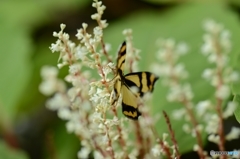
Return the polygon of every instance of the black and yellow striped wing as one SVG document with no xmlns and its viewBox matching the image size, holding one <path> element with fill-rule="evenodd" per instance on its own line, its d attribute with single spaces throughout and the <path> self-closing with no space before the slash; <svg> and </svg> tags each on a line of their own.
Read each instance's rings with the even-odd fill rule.
<svg viewBox="0 0 240 159">
<path fill-rule="evenodd" d="M 127 117 L 132 119 L 137 120 L 138 118 L 141 114 L 138 109 L 138 102 L 137 104 L 138 98 L 139 96 L 131 91 L 131 88 L 127 87 L 126 85 L 122 85 L 121 91 L 122 97 L 122 113 Z"/>
<path fill-rule="evenodd" d="M 126 47 L 126 43 L 125 40 L 122 44 L 118 53 L 117 63 L 116 70 L 117 68 L 117 73 L 119 76 L 123 76 L 124 69 L 125 65 L 126 49 L 127 45 Z"/>
<path fill-rule="evenodd" d="M 138 95 L 140 95 L 140 97 L 143 97 L 144 94 L 148 92 L 153 92 L 155 82 L 158 80 L 158 77 L 152 73 L 150 72 L 133 72 L 135 73 L 131 73 L 124 76 L 125 78 L 125 83 L 130 87 L 137 87 L 138 89 Z"/>
<path fill-rule="evenodd" d="M 127 117 L 131 119 L 137 120 L 138 118 L 141 114 L 138 109 L 138 98 L 143 96 L 145 93 L 153 91 L 154 85 L 158 78 L 158 77 L 153 74 L 150 72 L 140 72 L 130 73 L 124 76 L 123 72 L 124 72 L 125 63 L 126 51 L 126 42 L 123 42 L 123 43 L 120 48 L 118 53 L 117 64 L 116 68 L 117 72 L 116 78 L 114 85 L 114 90 L 115 98 L 112 103 L 112 104 L 116 102 L 121 94 L 122 96 L 122 113 Z M 137 93 L 130 88 L 134 87 L 138 88 Z"/>
</svg>

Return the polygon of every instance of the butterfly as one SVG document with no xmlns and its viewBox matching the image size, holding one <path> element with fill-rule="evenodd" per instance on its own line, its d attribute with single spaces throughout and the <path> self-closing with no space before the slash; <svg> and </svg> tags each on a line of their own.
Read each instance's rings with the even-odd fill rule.
<svg viewBox="0 0 240 159">
<path fill-rule="evenodd" d="M 113 87 L 113 95 L 111 103 L 112 105 L 116 102 L 117 102 L 121 93 L 122 97 L 122 113 L 127 117 L 134 120 L 137 120 L 141 113 L 138 109 L 138 99 L 139 97 L 143 97 L 145 93 L 153 91 L 155 82 L 159 79 L 158 78 L 157 76 L 150 72 L 135 72 L 124 75 L 123 71 L 124 71 L 126 52 L 126 42 L 124 41 L 121 46 L 118 52 L 117 62 L 116 69 L 116 74 Z M 135 91 L 131 88 L 136 87 Z"/>
</svg>

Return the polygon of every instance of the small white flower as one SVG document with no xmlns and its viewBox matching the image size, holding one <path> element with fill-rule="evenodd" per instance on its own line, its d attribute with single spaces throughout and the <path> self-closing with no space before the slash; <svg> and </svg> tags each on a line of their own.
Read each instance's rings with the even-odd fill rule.
<svg viewBox="0 0 240 159">
<path fill-rule="evenodd" d="M 181 109 L 173 110 L 172 115 L 175 120 L 178 120 L 183 118 L 186 114 L 186 110 L 183 108 L 179 108 Z"/>
<path fill-rule="evenodd" d="M 192 130 L 188 124 L 184 124 L 182 127 L 182 128 L 184 131 L 185 132 L 188 134 L 192 132 Z"/>
<path fill-rule="evenodd" d="M 170 87 L 169 94 L 168 92 L 167 99 L 169 101 L 181 101 L 185 98 L 188 98 L 186 99 L 191 100 L 193 98 L 193 94 L 191 90 L 191 86 L 189 84 L 185 84 L 181 86 L 179 85 L 177 85 Z"/>
<path fill-rule="evenodd" d="M 66 25 L 62 23 L 60 25 L 61 31 L 63 31 L 65 29 Z"/>
<path fill-rule="evenodd" d="M 66 124 L 66 128 L 68 133 L 73 133 L 75 131 L 76 127 L 76 126 L 75 122 L 71 121 L 68 121 Z"/>
<path fill-rule="evenodd" d="M 84 60 L 84 57 L 87 55 L 88 51 L 86 48 L 87 47 L 80 47 L 80 46 L 76 48 L 76 51 L 74 55 L 77 60 L 79 59 Z"/>
<path fill-rule="evenodd" d="M 82 67 L 80 63 L 74 63 L 74 64 L 69 66 L 69 73 L 70 73 L 74 75 L 80 72 L 81 68 Z"/>
<path fill-rule="evenodd" d="M 208 134 L 216 134 L 218 129 L 219 121 L 219 117 L 215 114 L 214 114 L 210 116 L 209 121 L 208 121 L 205 129 Z"/>
<path fill-rule="evenodd" d="M 153 63 L 150 67 L 150 68 L 152 71 L 154 73 L 158 75 L 159 75 L 160 69 L 161 71 L 161 66 L 159 64 L 155 63 Z"/>
<path fill-rule="evenodd" d="M 211 108 L 211 102 L 208 100 L 204 100 L 206 101 L 200 101 L 196 106 L 196 110 L 198 111 L 196 111 L 199 116 L 201 116 L 205 114 L 205 112 Z"/>
<path fill-rule="evenodd" d="M 58 63 L 57 66 L 60 70 L 62 68 L 67 65 L 68 65 L 68 63 L 64 61 L 63 63 Z"/>
<path fill-rule="evenodd" d="M 82 147 L 80 151 L 78 153 L 78 158 L 80 159 L 89 158 L 89 155 L 91 151 L 91 149 L 87 147 Z"/>
<path fill-rule="evenodd" d="M 189 84 L 184 84 L 183 87 L 183 92 L 186 98 L 191 101 L 191 100 L 193 97 L 194 96 L 191 89 L 191 85 Z"/>
<path fill-rule="evenodd" d="M 62 39 L 63 39 L 69 43 L 69 44 L 71 43 L 73 45 L 76 45 L 74 44 L 69 41 L 69 36 L 70 38 L 69 34 L 65 33 L 62 34 Z M 70 46 L 72 45 L 69 45 L 69 47 Z"/>
<path fill-rule="evenodd" d="M 211 63 L 216 63 L 217 61 L 217 55 L 215 54 L 210 54 L 208 57 L 208 61 Z"/>
<path fill-rule="evenodd" d="M 194 143 L 193 149 L 196 153 L 199 149 L 199 145 L 195 144 Z"/>
<path fill-rule="evenodd" d="M 238 139 L 238 138 L 240 135 L 240 128 L 236 127 L 232 127 L 231 131 L 226 135 L 226 139 L 229 141 L 234 139 Z"/>
<path fill-rule="evenodd" d="M 176 87 L 171 87 L 167 96 L 167 100 L 171 102 L 176 101 L 181 101 L 183 98 L 182 92 L 180 86 L 174 86 Z"/>
<path fill-rule="evenodd" d="M 179 43 L 176 47 L 176 52 L 180 54 L 181 55 L 183 55 L 187 53 L 189 49 L 188 45 L 186 43 L 183 42 Z"/>
<path fill-rule="evenodd" d="M 100 42 L 103 35 L 102 27 L 101 29 L 98 25 L 97 27 L 95 27 L 93 31 L 94 31 L 94 39 L 97 41 L 95 42 Z"/>
<path fill-rule="evenodd" d="M 171 66 L 167 64 L 165 65 L 159 65 L 159 70 L 158 74 L 161 76 L 163 76 L 170 77 L 171 73 Z"/>
<path fill-rule="evenodd" d="M 93 20 L 97 20 L 100 19 L 100 15 L 97 13 L 93 14 L 92 13 L 91 17 Z"/>
<path fill-rule="evenodd" d="M 151 150 L 152 153 L 154 157 L 156 157 L 160 156 L 161 150 L 160 152 L 161 148 L 159 144 L 156 144 Z"/>
<path fill-rule="evenodd" d="M 174 39 L 169 38 L 167 39 L 166 39 L 165 43 L 166 47 L 171 49 L 175 46 L 175 42 L 176 43 Z"/>
<path fill-rule="evenodd" d="M 101 22 L 101 28 L 106 28 L 108 25 L 107 20 L 103 20 L 99 21 Z"/>
<path fill-rule="evenodd" d="M 108 63 L 110 64 L 106 64 L 108 65 L 103 67 L 103 72 L 105 75 L 106 77 L 111 71 L 112 73 L 112 69 L 113 63 Z"/>
<path fill-rule="evenodd" d="M 61 40 L 58 39 L 54 44 L 53 42 L 49 48 L 52 52 L 52 53 L 56 52 L 60 52 L 62 49 L 62 44 Z"/>
<path fill-rule="evenodd" d="M 233 71 L 229 76 L 229 81 L 231 82 L 235 82 L 239 80 L 239 75 L 240 77 L 239 72 L 235 71 Z"/>
<path fill-rule="evenodd" d="M 56 67 L 48 66 L 43 66 L 41 70 L 41 74 L 42 78 L 47 79 L 52 78 L 56 78 L 56 77 L 58 74 L 58 69 Z"/>
<path fill-rule="evenodd" d="M 214 20 L 210 19 L 206 20 L 205 19 L 204 25 L 204 29 L 208 32 L 213 32 L 215 28 L 216 24 Z"/>
<path fill-rule="evenodd" d="M 169 135 L 168 133 L 163 133 L 162 137 L 163 135 L 163 141 L 165 141 Z"/>
<path fill-rule="evenodd" d="M 56 80 L 54 79 L 50 79 L 48 80 L 42 81 L 39 86 L 39 91 L 43 94 L 48 96 L 54 94 L 56 91 Z"/>
<path fill-rule="evenodd" d="M 212 134 L 208 136 L 208 140 L 214 143 L 218 144 L 220 141 L 220 137 L 217 135 Z"/>
<path fill-rule="evenodd" d="M 223 26 L 222 25 L 217 23 L 213 20 L 211 19 L 207 19 L 209 20 L 206 20 L 204 24 L 204 28 L 207 32 L 215 34 L 220 32 L 221 30 L 222 32 Z"/>
<path fill-rule="evenodd" d="M 208 80 L 212 78 L 214 74 L 214 71 L 212 69 L 206 68 L 208 69 L 205 69 L 202 75 L 202 77 Z"/>
<path fill-rule="evenodd" d="M 122 35 L 129 36 L 127 35 L 132 35 L 132 29 L 124 29 L 122 33 L 124 34 Z"/>
<path fill-rule="evenodd" d="M 202 54 L 206 56 L 210 54 L 213 50 L 212 41 L 210 36 L 208 35 L 204 35 L 203 39 L 204 37 L 204 43 L 201 47 L 201 50 Z"/>
<path fill-rule="evenodd" d="M 233 115 L 233 114 L 237 107 L 236 103 L 232 102 L 228 102 L 226 109 L 223 113 L 223 118 L 225 118 L 225 119 Z"/>
<path fill-rule="evenodd" d="M 86 30 L 88 26 L 88 24 L 86 23 L 82 23 L 82 26 L 84 30 Z"/>
<path fill-rule="evenodd" d="M 188 73 L 187 73 L 183 64 L 180 63 L 176 65 L 174 69 L 174 72 L 177 77 L 181 79 L 184 79 L 188 77 Z"/>
<path fill-rule="evenodd" d="M 95 150 L 93 154 L 95 159 L 104 159 L 104 158 L 101 154 L 101 153 Z"/>
<path fill-rule="evenodd" d="M 56 110 L 62 107 L 67 107 L 71 104 L 70 103 L 67 97 L 67 96 L 64 95 L 59 93 L 56 93 L 52 98 L 48 100 L 46 104 L 48 108 L 52 110 Z"/>
<path fill-rule="evenodd" d="M 227 54 L 231 49 L 231 41 L 230 40 L 231 34 L 229 30 L 223 30 L 220 35 L 220 43 L 225 51 L 227 51 Z"/>
<path fill-rule="evenodd" d="M 204 127 L 202 126 L 204 125 L 198 124 L 196 128 L 199 132 L 203 132 L 202 131 Z"/>
<path fill-rule="evenodd" d="M 101 117 L 101 113 L 95 112 L 94 112 L 91 117 L 91 118 L 94 124 L 95 123 L 102 123 L 103 118 Z"/>
<path fill-rule="evenodd" d="M 216 97 L 224 100 L 224 99 L 228 98 L 230 94 L 230 90 L 229 86 L 225 85 L 222 85 L 217 91 L 215 95 L 216 95 Z"/>
<path fill-rule="evenodd" d="M 71 117 L 71 110 L 70 112 L 69 108 L 65 108 L 67 107 L 58 109 L 58 114 L 59 118 L 66 120 L 69 120 Z"/>
</svg>

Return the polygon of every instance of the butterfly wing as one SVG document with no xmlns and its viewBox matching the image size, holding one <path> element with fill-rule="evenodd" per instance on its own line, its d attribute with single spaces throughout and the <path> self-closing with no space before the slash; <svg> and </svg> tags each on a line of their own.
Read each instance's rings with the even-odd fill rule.
<svg viewBox="0 0 240 159">
<path fill-rule="evenodd" d="M 115 82 L 113 88 L 114 86 L 114 88 L 111 98 L 111 104 L 113 105 L 118 99 L 120 95 L 121 91 L 122 82 L 124 66 L 125 66 L 126 49 L 126 42 L 124 41 L 121 46 L 118 52 L 118 57 L 117 59 L 116 72 L 117 70 L 116 74 L 115 78 L 116 78 Z"/>
<path fill-rule="evenodd" d="M 141 72 L 131 73 L 124 76 L 123 72 L 124 72 L 126 53 L 126 41 L 125 43 L 124 41 L 119 50 L 118 55 L 116 69 L 117 73 L 116 78 L 117 78 L 114 84 L 114 99 L 112 103 L 113 104 L 117 101 L 120 95 L 121 92 L 122 96 L 122 113 L 127 117 L 132 119 L 137 120 L 138 118 L 141 114 L 138 109 L 138 100 L 139 96 L 142 97 L 145 93 L 154 91 L 153 90 L 153 88 L 155 83 L 158 78 L 158 77 L 153 74 L 149 72 Z M 131 90 L 131 87 L 136 87 L 138 88 L 137 92 Z"/>
<path fill-rule="evenodd" d="M 122 97 L 122 113 L 127 117 L 132 119 L 137 120 L 138 118 L 141 114 L 138 109 L 138 104 L 137 106 L 138 100 L 138 95 L 132 92 L 131 89 L 126 86 L 127 85 L 122 85 L 121 89 Z"/>
<path fill-rule="evenodd" d="M 135 73 L 130 73 L 124 76 L 125 78 L 125 82 L 128 87 L 137 87 L 138 89 L 138 93 L 140 96 L 141 98 L 145 93 L 150 92 L 152 92 L 153 91 L 155 82 L 158 80 L 158 77 L 152 73 L 150 72 L 133 72 Z"/>
<path fill-rule="evenodd" d="M 121 75 L 119 76 L 123 75 L 125 63 L 126 51 L 126 42 L 124 41 L 121 46 L 118 53 L 117 64 L 116 69 L 117 67 L 117 74 Z"/>
</svg>

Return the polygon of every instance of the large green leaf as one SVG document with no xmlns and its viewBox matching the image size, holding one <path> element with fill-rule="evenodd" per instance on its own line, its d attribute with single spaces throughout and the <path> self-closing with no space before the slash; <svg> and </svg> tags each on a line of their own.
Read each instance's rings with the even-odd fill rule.
<svg viewBox="0 0 240 159">
<path fill-rule="evenodd" d="M 141 54 L 142 58 L 140 62 L 140 66 L 144 72 L 144 70 L 149 70 L 149 66 L 155 61 L 155 54 L 157 50 L 155 42 L 159 37 L 164 38 L 173 38 L 177 41 L 184 41 L 189 45 L 190 49 L 189 53 L 180 59 L 180 62 L 185 64 L 186 68 L 190 75 L 188 81 L 191 85 L 194 93 L 194 97 L 193 101 L 195 104 L 200 101 L 212 98 L 214 90 L 207 82 L 202 79 L 201 75 L 204 69 L 210 66 L 204 56 L 200 52 L 200 48 L 203 43 L 202 39 L 204 32 L 202 25 L 204 21 L 209 18 L 213 19 L 217 22 L 222 23 L 232 34 L 233 47 L 230 55 L 230 65 L 238 69 L 240 68 L 236 66 L 237 61 L 239 64 L 239 58 L 236 62 L 236 57 L 239 57 L 239 50 L 237 43 L 239 42 L 240 30 L 237 16 L 233 14 L 233 12 L 229 11 L 223 3 L 215 2 L 208 2 L 206 3 L 202 2 L 200 3 L 187 3 L 183 5 L 175 7 L 165 12 L 147 10 L 135 13 L 130 16 L 115 23 L 111 23 L 109 27 L 105 32 L 105 40 L 113 44 L 113 52 L 116 52 L 117 48 L 124 38 L 121 34 L 122 30 L 128 28 L 132 28 L 134 37 L 133 42 L 136 47 L 142 50 Z M 157 84 L 153 96 L 153 106 L 152 110 L 153 114 L 160 113 L 164 109 L 169 115 L 175 109 L 182 108 L 181 104 L 167 102 L 166 95 L 168 89 L 163 87 L 161 84 L 161 76 L 160 80 Z M 183 131 L 182 124 L 185 121 L 177 121 L 171 120 L 181 152 L 185 152 L 193 149 L 193 144 L 196 144 L 196 139 L 190 135 L 186 135 Z M 159 133 L 168 132 L 166 128 L 166 124 L 163 118 L 162 118 L 156 126 Z M 203 137 L 207 136 L 203 133 Z"/>
</svg>

